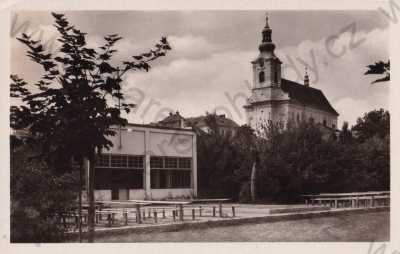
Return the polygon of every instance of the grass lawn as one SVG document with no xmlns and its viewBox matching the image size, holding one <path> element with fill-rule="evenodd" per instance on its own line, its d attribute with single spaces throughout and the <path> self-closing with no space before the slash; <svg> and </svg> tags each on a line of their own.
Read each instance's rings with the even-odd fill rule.
<svg viewBox="0 0 400 254">
<path fill-rule="evenodd" d="M 129 234 L 113 236 L 98 237 L 95 242 L 207 242 L 242 241 L 257 241 L 261 242 L 266 241 L 388 241 L 390 229 L 390 212 L 377 212 L 375 213 L 352 214 L 310 219 L 297 220 L 234 226 L 220 227 L 205 229 L 187 230 L 175 232 L 157 232 L 145 234 Z"/>
</svg>

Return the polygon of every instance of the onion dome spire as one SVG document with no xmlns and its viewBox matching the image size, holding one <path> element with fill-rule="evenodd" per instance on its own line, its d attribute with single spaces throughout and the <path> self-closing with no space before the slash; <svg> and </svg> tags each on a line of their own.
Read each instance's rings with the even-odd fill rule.
<svg viewBox="0 0 400 254">
<path fill-rule="evenodd" d="M 272 35 L 272 30 L 269 25 L 268 18 L 268 12 L 266 15 L 266 24 L 263 30 L 262 31 L 262 42 L 259 46 L 259 48 L 260 52 L 271 51 L 273 52 L 275 48 L 275 44 L 273 43 L 272 42 L 271 33 Z"/>
</svg>

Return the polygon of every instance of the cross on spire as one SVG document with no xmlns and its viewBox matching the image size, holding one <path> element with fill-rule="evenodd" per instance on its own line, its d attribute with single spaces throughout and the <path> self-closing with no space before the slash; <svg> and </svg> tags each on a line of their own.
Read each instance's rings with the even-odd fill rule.
<svg viewBox="0 0 400 254">
<path fill-rule="evenodd" d="M 271 28 L 269 27 L 268 18 L 268 12 L 266 12 L 265 16 L 266 14 L 266 23 L 265 28 Z"/>
</svg>

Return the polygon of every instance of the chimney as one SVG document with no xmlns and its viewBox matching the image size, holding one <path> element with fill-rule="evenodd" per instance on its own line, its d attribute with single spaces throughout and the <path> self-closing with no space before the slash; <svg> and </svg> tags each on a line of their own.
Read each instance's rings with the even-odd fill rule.
<svg viewBox="0 0 400 254">
<path fill-rule="evenodd" d="M 304 85 L 307 87 L 309 87 L 309 77 L 307 72 L 307 68 L 306 66 L 305 70 Z"/>
</svg>

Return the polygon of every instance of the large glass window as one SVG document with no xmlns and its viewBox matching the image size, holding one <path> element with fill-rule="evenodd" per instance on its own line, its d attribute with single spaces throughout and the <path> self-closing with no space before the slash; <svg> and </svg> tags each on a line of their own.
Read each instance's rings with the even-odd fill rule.
<svg viewBox="0 0 400 254">
<path fill-rule="evenodd" d="M 184 169 L 190 169 L 191 167 L 191 158 L 179 158 L 179 168 Z"/>
<path fill-rule="evenodd" d="M 111 167 L 126 168 L 127 166 L 127 156 L 125 155 L 111 155 Z"/>
<path fill-rule="evenodd" d="M 150 162 L 151 169 L 152 168 L 164 168 L 164 164 L 163 157 L 151 157 Z"/>
<path fill-rule="evenodd" d="M 132 169 L 132 170 L 121 169 L 99 168 L 95 168 L 95 189 L 111 189 L 115 188 L 122 189 L 124 188 L 129 189 L 143 189 L 143 170 Z"/>
<path fill-rule="evenodd" d="M 171 170 L 170 172 L 171 180 L 170 187 L 173 188 L 190 188 L 191 184 L 191 171 L 183 170 Z"/>
<path fill-rule="evenodd" d="M 165 162 L 165 168 L 171 168 L 175 169 L 178 168 L 178 158 L 172 157 L 166 157 L 164 158 Z"/>
<path fill-rule="evenodd" d="M 125 155 L 117 154 L 102 154 L 98 159 L 96 166 L 95 173 L 95 188 L 98 189 L 142 189 L 143 187 L 144 158 L 144 156 Z"/>
<path fill-rule="evenodd" d="M 108 154 L 103 154 L 101 155 L 100 155 L 97 162 L 97 166 L 100 167 L 109 167 L 110 163 L 110 155 Z"/>
<path fill-rule="evenodd" d="M 168 188 L 190 188 L 191 186 L 192 158 L 176 157 L 151 157 L 151 188 L 157 189 Z"/>
<path fill-rule="evenodd" d="M 143 156 L 133 156 L 129 155 L 128 158 L 128 167 L 131 168 L 144 168 Z"/>
</svg>

